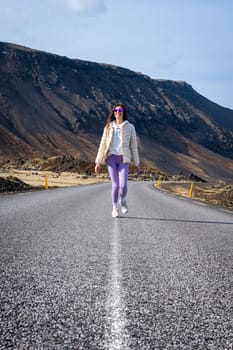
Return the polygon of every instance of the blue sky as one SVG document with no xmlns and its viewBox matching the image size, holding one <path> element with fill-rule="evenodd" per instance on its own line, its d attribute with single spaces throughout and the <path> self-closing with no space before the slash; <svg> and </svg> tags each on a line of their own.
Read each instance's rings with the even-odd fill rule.
<svg viewBox="0 0 233 350">
<path fill-rule="evenodd" d="M 194 89 L 209 99 L 223 106 L 233 109 L 233 22 L 232 18 L 233 10 L 233 0 L 227 0 L 62 0 L 0 0 L 0 41 L 6 41 L 65 56 L 103 63 L 108 63 L 127 68 L 147 75 L 156 79 L 183 80 L 192 85 Z"/>
</svg>

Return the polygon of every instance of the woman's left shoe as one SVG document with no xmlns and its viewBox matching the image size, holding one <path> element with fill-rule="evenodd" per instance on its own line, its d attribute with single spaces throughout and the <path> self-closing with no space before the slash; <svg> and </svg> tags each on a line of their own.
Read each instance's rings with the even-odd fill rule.
<svg viewBox="0 0 233 350">
<path fill-rule="evenodd" d="M 120 203 L 121 210 L 123 214 L 129 213 L 128 212 L 128 208 L 126 200 L 120 200 L 119 205 Z"/>
</svg>

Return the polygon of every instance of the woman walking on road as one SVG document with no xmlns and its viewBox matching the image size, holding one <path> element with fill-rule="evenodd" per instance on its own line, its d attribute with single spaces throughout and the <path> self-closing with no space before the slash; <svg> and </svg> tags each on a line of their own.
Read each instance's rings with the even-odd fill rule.
<svg viewBox="0 0 233 350">
<path fill-rule="evenodd" d="M 99 173 L 101 164 L 106 164 L 112 185 L 112 205 L 113 203 L 112 216 L 114 218 L 119 216 L 119 205 L 123 214 L 127 214 L 128 210 L 126 199 L 128 189 L 127 185 L 128 181 L 128 174 L 129 164 L 132 157 L 135 166 L 138 173 L 139 173 L 139 159 L 136 135 L 136 132 L 133 124 L 129 123 L 127 111 L 124 105 L 118 102 L 113 108 L 107 120 L 103 133 L 99 147 L 95 163 L 96 163 L 95 170 L 96 174 Z"/>
</svg>

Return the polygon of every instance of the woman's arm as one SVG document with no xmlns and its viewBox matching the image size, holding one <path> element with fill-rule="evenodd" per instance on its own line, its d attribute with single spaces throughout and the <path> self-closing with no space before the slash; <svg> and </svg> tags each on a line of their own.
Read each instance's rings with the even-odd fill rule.
<svg viewBox="0 0 233 350">
<path fill-rule="evenodd" d="M 132 124 L 131 128 L 130 145 L 130 149 L 132 154 L 133 160 L 134 163 L 136 167 L 139 167 L 140 160 L 139 159 L 138 149 L 137 142 L 137 138 L 135 128 Z"/>
<path fill-rule="evenodd" d="M 99 165 L 103 163 L 103 160 L 105 153 L 107 138 L 107 130 L 105 126 L 103 133 L 99 147 L 96 158 L 95 162 L 98 166 Z"/>
</svg>

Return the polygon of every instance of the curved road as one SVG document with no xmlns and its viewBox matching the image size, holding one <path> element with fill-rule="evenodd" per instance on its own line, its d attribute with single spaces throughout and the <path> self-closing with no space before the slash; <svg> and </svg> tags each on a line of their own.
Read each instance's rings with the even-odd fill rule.
<svg viewBox="0 0 233 350">
<path fill-rule="evenodd" d="M 35 350 L 80 350 L 84 349 L 103 350 L 153 349 L 170 350 L 216 349 L 231 350 L 233 342 L 233 306 L 232 302 L 233 280 L 233 213 L 173 196 L 154 189 L 151 183 L 130 182 L 128 199 L 129 213 L 116 219 L 111 218 L 110 183 L 11 195 L 0 197 L 0 333 L 0 349 Z"/>
</svg>

